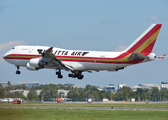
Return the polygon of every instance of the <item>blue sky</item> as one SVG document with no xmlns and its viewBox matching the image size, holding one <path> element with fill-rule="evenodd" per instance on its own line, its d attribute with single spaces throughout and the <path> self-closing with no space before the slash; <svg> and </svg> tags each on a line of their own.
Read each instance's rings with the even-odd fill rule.
<svg viewBox="0 0 168 120">
<path fill-rule="evenodd" d="M 90 73 L 84 72 L 84 79 L 82 80 L 73 79 L 68 77 L 68 72 L 63 72 L 64 77 L 61 81 L 57 77 L 54 70 L 41 70 L 33 72 L 29 71 L 25 68 L 21 68 L 21 75 L 15 75 L 16 67 L 6 62 L 2 58 L 3 54 L 9 50 L 14 46 L 23 44 L 30 45 L 37 45 L 52 46 L 66 49 L 104 51 L 112 51 L 127 47 L 143 32 L 153 23 L 159 23 L 163 24 L 153 51 L 158 56 L 168 52 L 168 0 L 152 0 L 154 1 L 146 0 L 137 1 L 129 0 L 126 1 L 118 0 L 66 0 L 1 0 L 0 3 L 0 82 L 10 81 L 14 84 L 18 84 L 20 82 L 39 82 L 43 84 L 47 84 L 51 83 L 56 84 L 64 84 L 68 82 L 83 87 L 87 84 L 103 86 L 113 83 L 117 87 L 118 84 L 123 83 L 130 87 L 141 83 L 151 83 L 160 85 L 161 81 L 165 81 L 168 80 L 168 59 L 158 60 L 142 64 L 130 66 L 118 72 L 106 72 L 108 71 Z"/>
</svg>

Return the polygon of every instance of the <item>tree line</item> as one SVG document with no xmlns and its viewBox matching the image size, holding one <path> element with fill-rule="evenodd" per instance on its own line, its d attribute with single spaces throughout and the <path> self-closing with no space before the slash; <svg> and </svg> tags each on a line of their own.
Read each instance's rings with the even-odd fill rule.
<svg viewBox="0 0 168 120">
<path fill-rule="evenodd" d="M 136 101 L 167 101 L 168 97 L 168 89 L 164 88 L 163 89 L 159 91 L 158 88 L 146 89 L 138 88 L 135 92 L 129 87 L 124 86 L 124 87 L 119 90 L 119 91 L 115 93 L 115 92 L 109 90 L 107 91 L 100 91 L 95 87 L 97 86 L 90 85 L 86 85 L 85 88 L 74 88 L 70 86 L 65 86 L 61 84 L 55 85 L 57 84 L 42 84 L 38 86 L 33 86 L 30 88 L 23 84 L 13 85 L 10 84 L 10 81 L 8 81 L 8 85 L 6 87 L 2 87 L 0 84 L 0 98 L 21 98 L 27 100 L 57 100 L 55 99 L 61 97 L 61 94 L 65 94 L 62 92 L 61 91 L 58 95 L 58 90 L 60 89 L 69 90 L 68 95 L 65 97 L 70 98 L 73 100 L 80 101 L 88 100 L 86 99 L 91 98 L 96 101 L 100 101 L 104 99 L 102 98 L 106 98 L 110 100 L 119 101 L 129 101 L 132 99 L 130 98 L 135 98 Z M 10 90 L 15 90 L 17 89 L 30 90 L 26 98 L 23 94 L 23 91 L 10 92 Z M 41 90 L 40 94 L 38 95 L 36 91 L 37 90 Z"/>
</svg>

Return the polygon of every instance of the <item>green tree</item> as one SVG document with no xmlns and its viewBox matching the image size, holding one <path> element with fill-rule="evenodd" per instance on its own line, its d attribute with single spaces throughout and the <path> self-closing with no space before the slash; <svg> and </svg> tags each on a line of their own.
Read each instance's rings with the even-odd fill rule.
<svg viewBox="0 0 168 120">
<path fill-rule="evenodd" d="M 85 93 L 83 89 L 80 89 L 78 90 L 79 94 L 79 99 L 81 100 L 85 99 L 86 94 Z"/>
<path fill-rule="evenodd" d="M 87 89 L 87 91 L 85 91 L 86 97 L 87 99 L 92 98 L 93 98 L 92 91 L 91 89 Z"/>
<path fill-rule="evenodd" d="M 8 87 L 11 87 L 11 83 L 12 82 L 8 81 Z"/>
<path fill-rule="evenodd" d="M 151 96 L 152 100 L 157 101 L 155 100 L 159 100 L 160 97 L 159 90 L 158 88 L 152 88 L 152 92 Z"/>
<path fill-rule="evenodd" d="M 16 85 L 12 85 L 13 90 L 19 89 L 28 90 L 30 89 L 24 84 L 18 84 Z"/>
<path fill-rule="evenodd" d="M 69 84 L 68 86 L 63 89 L 67 90 L 71 90 L 72 88 Z"/>
<path fill-rule="evenodd" d="M 110 100 L 111 100 L 112 91 L 110 90 L 109 90 L 105 92 L 105 97 Z"/>
<path fill-rule="evenodd" d="M 101 91 L 99 94 L 100 99 L 103 100 L 101 99 L 105 98 L 105 91 Z"/>
<path fill-rule="evenodd" d="M 127 101 L 131 99 L 132 95 L 132 91 L 131 88 L 124 86 L 119 90 L 119 92 L 115 94 L 115 100 L 119 100 L 117 101 L 123 100 Z"/>
<path fill-rule="evenodd" d="M 13 93 L 16 99 L 17 98 L 21 98 L 26 100 L 28 98 L 24 96 L 23 93 L 24 92 L 18 91 L 17 91 Z"/>
<path fill-rule="evenodd" d="M 92 93 L 94 97 L 94 99 L 99 100 L 100 98 L 100 94 L 99 96 L 100 92 L 98 90 L 94 90 L 93 92 L 92 90 Z"/>
<path fill-rule="evenodd" d="M 161 88 L 163 89 L 159 92 L 160 94 L 160 99 L 163 100 L 168 100 L 168 89 L 166 88 Z"/>
<path fill-rule="evenodd" d="M 31 100 L 39 100 L 39 97 L 35 90 L 30 90 L 30 91 L 27 96 L 28 99 Z"/>
<path fill-rule="evenodd" d="M 68 98 L 72 98 L 74 100 L 78 100 L 79 98 L 79 93 L 77 89 L 72 89 L 72 91 L 71 89 L 69 93 L 68 91 Z"/>
<path fill-rule="evenodd" d="M 43 98 L 45 100 L 50 100 L 52 98 L 51 95 L 50 90 L 48 90 L 44 93 Z"/>
<path fill-rule="evenodd" d="M 52 89 L 48 90 L 43 94 L 43 99 L 46 100 L 51 100 L 59 97 L 58 92 L 55 88 L 55 90 L 50 90 Z"/>
<path fill-rule="evenodd" d="M 1 84 L 0 87 L 0 98 L 4 98 L 4 94 L 5 90 L 3 86 Z"/>
</svg>

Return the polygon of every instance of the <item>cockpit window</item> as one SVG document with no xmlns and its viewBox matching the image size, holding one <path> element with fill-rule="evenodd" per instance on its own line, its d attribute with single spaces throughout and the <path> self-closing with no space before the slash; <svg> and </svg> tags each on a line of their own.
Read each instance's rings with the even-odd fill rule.
<svg viewBox="0 0 168 120">
<path fill-rule="evenodd" d="M 12 49 L 14 49 L 13 47 Z"/>
<path fill-rule="evenodd" d="M 41 54 L 43 50 L 41 49 L 37 49 L 38 53 Z"/>
</svg>

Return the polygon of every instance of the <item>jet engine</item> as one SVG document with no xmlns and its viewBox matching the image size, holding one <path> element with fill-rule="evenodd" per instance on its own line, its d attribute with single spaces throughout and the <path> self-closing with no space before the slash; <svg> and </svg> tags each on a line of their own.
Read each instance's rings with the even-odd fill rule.
<svg viewBox="0 0 168 120">
<path fill-rule="evenodd" d="M 26 66 L 27 69 L 33 71 L 39 70 L 34 67 L 30 66 L 29 61 Z"/>
<path fill-rule="evenodd" d="M 40 67 L 41 68 L 45 66 L 46 64 L 47 66 L 47 62 L 45 62 L 38 58 L 33 58 L 35 59 L 30 59 L 29 64 L 31 67 L 39 68 Z"/>
<path fill-rule="evenodd" d="M 151 53 L 147 56 L 149 57 L 149 61 L 150 59 L 151 61 L 155 59 L 156 57 L 157 56 L 153 53 Z"/>
</svg>

